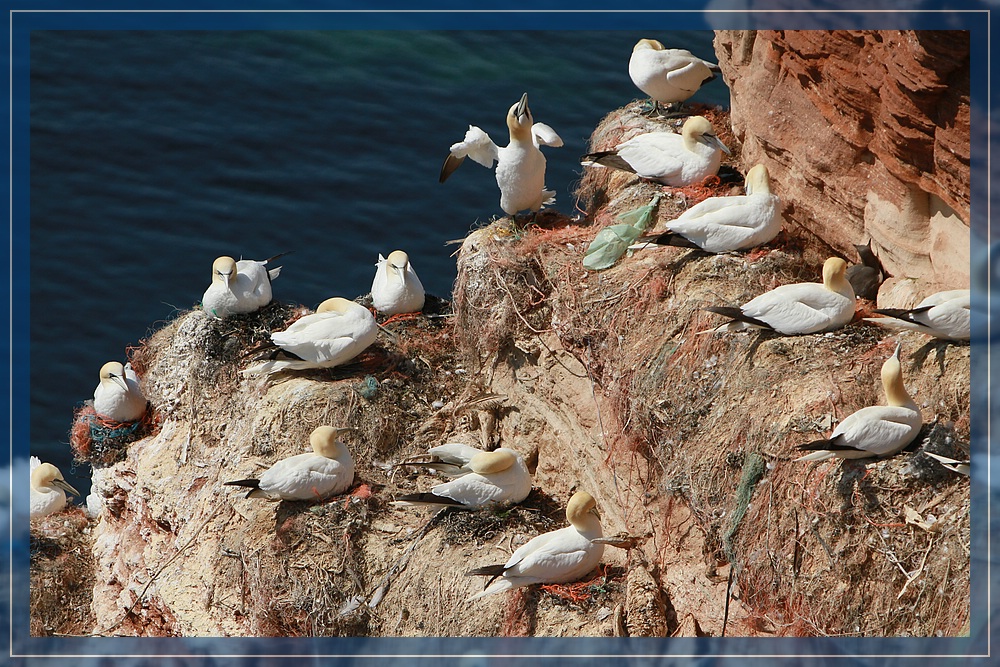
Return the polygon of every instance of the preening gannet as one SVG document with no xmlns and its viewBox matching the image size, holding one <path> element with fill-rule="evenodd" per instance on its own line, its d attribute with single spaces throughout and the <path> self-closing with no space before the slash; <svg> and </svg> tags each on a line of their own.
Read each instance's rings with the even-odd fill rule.
<svg viewBox="0 0 1000 667">
<path fill-rule="evenodd" d="M 544 189 L 546 159 L 538 147 L 543 146 L 560 147 L 563 142 L 551 127 L 543 123 L 534 123 L 527 101 L 527 92 L 509 109 L 506 119 L 510 135 L 509 145 L 499 148 L 482 129 L 470 125 L 463 141 L 452 145 L 440 173 L 439 182 L 443 183 L 461 164 L 467 156 L 489 169 L 496 162 L 496 179 L 501 193 L 500 206 L 505 213 L 512 216 L 523 210 L 537 211 L 544 205 L 554 203 L 554 192 Z"/>
<path fill-rule="evenodd" d="M 474 509 L 494 504 L 517 503 L 525 499 L 531 491 L 531 477 L 522 456 L 512 449 L 502 448 L 489 452 L 462 445 L 456 446 L 466 448 L 461 452 L 454 451 L 455 456 L 449 457 L 452 462 L 443 465 L 425 464 L 432 468 L 438 469 L 456 478 L 433 487 L 430 492 L 405 495 L 395 499 L 394 504 L 398 506 L 423 505 L 453 506 L 465 509 Z M 454 445 L 445 445 L 442 447 L 457 447 Z"/>
<path fill-rule="evenodd" d="M 271 333 L 271 347 L 261 350 L 260 362 L 241 371 L 245 374 L 266 374 L 289 370 L 303 370 L 334 367 L 346 363 L 358 355 L 374 342 L 377 332 L 377 325 L 371 312 L 359 304 L 339 297 L 324 300 L 313 314 L 307 315 L 296 321 L 285 330 Z"/>
<path fill-rule="evenodd" d="M 878 318 L 865 318 L 866 321 L 890 328 L 914 331 L 930 335 L 937 338 L 956 341 L 969 341 L 971 329 L 970 311 L 971 293 L 969 289 L 960 289 L 935 293 L 922 300 L 917 306 L 911 309 L 877 309 L 873 312 L 887 316 Z"/>
<path fill-rule="evenodd" d="M 799 283 L 780 286 L 755 298 L 738 308 L 726 307 L 709 307 L 705 309 L 730 318 L 734 321 L 720 327 L 715 331 L 733 331 L 755 328 L 775 331 L 785 335 L 795 335 L 829 331 L 845 326 L 852 320 L 856 305 L 856 299 L 850 284 L 845 277 L 846 263 L 842 258 L 830 257 L 823 265 L 823 283 Z"/>
<path fill-rule="evenodd" d="M 730 154 L 729 149 L 718 139 L 710 122 L 702 116 L 692 116 L 685 121 L 680 134 L 664 131 L 651 132 L 638 135 L 620 144 L 613 150 L 590 153 L 581 158 L 581 164 L 587 166 L 608 167 L 633 173 L 672 187 L 681 187 L 698 183 L 718 172 L 722 159 L 722 153 Z"/>
<path fill-rule="evenodd" d="M 202 308 L 209 315 L 216 318 L 223 318 L 236 314 L 243 314 L 253 312 L 270 303 L 272 296 L 271 281 L 279 276 L 281 266 L 267 270 L 265 266 L 285 253 L 263 261 L 247 260 L 236 260 L 227 256 L 218 257 L 214 262 L 212 269 L 212 282 L 204 294 L 202 300 Z"/>
<path fill-rule="evenodd" d="M 320 426 L 311 433 L 310 440 L 313 452 L 295 455 L 277 462 L 261 475 L 260 479 L 252 478 L 224 483 L 228 485 L 250 488 L 245 498 L 264 498 L 270 500 L 316 500 L 339 494 L 347 490 L 353 482 L 355 466 L 354 460 L 347 448 L 337 437 L 343 432 L 354 429 Z"/>
<path fill-rule="evenodd" d="M 922 422 L 920 410 L 915 401 L 907 393 L 903 383 L 901 364 L 899 358 L 900 348 L 898 344 L 895 351 L 884 363 L 881 370 L 881 378 L 888 405 L 865 407 L 851 414 L 840 423 L 828 439 L 822 439 L 799 446 L 799 450 L 812 452 L 795 460 L 797 461 L 821 461 L 836 457 L 853 459 L 873 457 L 883 457 L 896 453 L 912 441 L 919 432 Z"/>
<path fill-rule="evenodd" d="M 118 422 L 130 422 L 141 418 L 145 413 L 147 406 L 147 400 L 142 393 L 137 376 L 130 364 L 123 366 L 120 362 L 112 361 L 104 364 L 100 371 L 100 384 L 95 388 L 93 405 L 96 414 Z"/>
<path fill-rule="evenodd" d="M 628 71 L 633 83 L 654 101 L 654 105 L 679 103 L 688 99 L 705 83 L 712 80 L 720 69 L 718 65 L 694 56 L 691 52 L 681 49 L 666 49 L 660 41 L 649 39 L 641 39 L 635 45 L 629 61 Z"/>
<path fill-rule="evenodd" d="M 596 510 L 596 501 L 588 492 L 577 491 L 567 504 L 566 515 L 570 526 L 539 535 L 517 549 L 504 565 L 487 566 L 469 571 L 468 575 L 492 576 L 485 590 L 471 596 L 469 601 L 513 588 L 539 583 L 563 583 L 575 581 L 595 568 L 603 556 L 604 544 L 592 541 L 603 536 L 601 522 Z"/>
<path fill-rule="evenodd" d="M 57 467 L 50 463 L 41 463 L 37 457 L 32 456 L 30 460 L 30 519 L 41 518 L 60 511 L 67 505 L 66 492 L 79 497 L 79 492 L 66 481 Z"/>
<path fill-rule="evenodd" d="M 371 290 L 372 302 L 375 309 L 382 315 L 418 312 L 424 307 L 425 291 L 405 252 L 400 249 L 390 253 L 388 259 L 379 254 L 376 271 Z"/>
<path fill-rule="evenodd" d="M 746 195 L 711 197 L 693 206 L 676 219 L 665 224 L 669 231 L 656 235 L 640 238 L 634 247 L 641 248 L 644 242 L 665 245 L 696 246 L 708 252 L 719 253 L 752 248 L 772 240 L 781 229 L 781 215 L 779 198 L 771 193 L 768 173 L 764 164 L 757 164 L 746 174 Z"/>
</svg>

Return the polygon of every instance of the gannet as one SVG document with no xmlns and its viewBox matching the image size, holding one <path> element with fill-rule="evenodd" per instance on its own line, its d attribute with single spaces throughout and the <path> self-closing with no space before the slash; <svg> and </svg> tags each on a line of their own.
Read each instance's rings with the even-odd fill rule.
<svg viewBox="0 0 1000 667">
<path fill-rule="evenodd" d="M 496 162 L 496 179 L 501 192 L 500 208 L 510 216 L 527 209 L 536 212 L 544 205 L 554 203 L 554 191 L 545 190 L 544 183 L 546 159 L 538 147 L 543 146 L 560 147 L 564 143 L 551 127 L 543 123 L 534 123 L 527 101 L 529 96 L 525 93 L 510 109 L 506 118 L 510 136 L 509 144 L 505 147 L 498 147 L 482 129 L 470 125 L 463 141 L 453 144 L 440 172 L 439 182 L 443 183 L 461 164 L 467 156 L 489 169 Z"/>
<path fill-rule="evenodd" d="M 799 450 L 812 452 L 794 460 L 799 461 L 821 461 L 836 457 L 847 459 L 889 456 L 899 451 L 913 440 L 921 428 L 922 420 L 919 407 L 906 391 L 903 383 L 901 364 L 899 359 L 900 347 L 897 343 L 895 351 L 884 363 L 881 370 L 882 385 L 887 399 L 887 405 L 866 407 L 851 414 L 840 423 L 828 439 L 823 439 L 799 446 Z"/>
<path fill-rule="evenodd" d="M 263 261 L 241 260 L 237 261 L 227 256 L 218 257 L 212 265 L 212 282 L 202 297 L 202 309 L 214 318 L 223 318 L 236 314 L 243 314 L 253 312 L 270 303 L 272 296 L 271 281 L 279 276 L 281 266 L 266 270 L 265 265 L 283 255 L 278 255 Z"/>
<path fill-rule="evenodd" d="M 694 56 L 691 52 L 681 49 L 666 49 L 660 41 L 649 39 L 641 39 L 635 45 L 629 61 L 628 71 L 633 83 L 653 100 L 654 105 L 680 103 L 690 98 L 703 84 L 713 80 L 720 69 L 718 65 Z"/>
<path fill-rule="evenodd" d="M 585 575 L 598 565 L 603 555 L 604 545 L 593 540 L 604 536 L 594 498 L 586 491 L 579 491 L 572 496 L 567 506 L 566 513 L 570 526 L 539 535 L 517 549 L 504 565 L 487 566 L 469 571 L 468 575 L 492 576 L 485 590 L 469 597 L 469 601 L 513 588 L 539 583 L 562 583 L 574 581 Z"/>
<path fill-rule="evenodd" d="M 735 320 L 720 327 L 715 331 L 735 331 L 753 328 L 772 330 L 785 335 L 797 335 L 828 331 L 843 327 L 852 320 L 856 305 L 856 299 L 850 284 L 845 277 L 846 263 L 842 258 L 830 257 L 823 265 L 823 283 L 799 283 L 780 286 L 755 298 L 738 308 L 726 307 L 709 307 L 704 309 Z"/>
<path fill-rule="evenodd" d="M 372 302 L 375 309 L 382 315 L 418 312 L 424 307 L 425 291 L 405 252 L 400 249 L 390 253 L 388 259 L 379 254 L 376 271 L 371 289 Z"/>
<path fill-rule="evenodd" d="M 302 370 L 334 367 L 350 361 L 374 342 L 378 330 L 373 314 L 361 305 L 340 297 L 333 297 L 322 302 L 315 313 L 303 317 L 296 321 L 285 330 L 271 333 L 271 346 L 258 351 L 263 352 L 262 361 L 240 372 L 246 374 L 257 374 L 274 373 L 286 370 Z"/>
<path fill-rule="evenodd" d="M 353 458 L 347 448 L 338 438 L 341 433 L 353 429 L 320 426 L 311 433 L 310 440 L 313 452 L 295 455 L 279 461 L 262 474 L 259 479 L 251 478 L 224 483 L 228 485 L 250 488 L 245 498 L 264 498 L 270 500 L 306 500 L 321 499 L 344 492 L 351 486 L 354 477 L 355 465 Z"/>
<path fill-rule="evenodd" d="M 618 145 L 614 150 L 591 153 L 581 157 L 581 165 L 596 167 L 608 167 L 633 173 L 672 187 L 682 187 L 701 182 L 707 177 L 717 173 L 721 164 L 723 152 L 730 154 L 729 149 L 718 139 L 710 122 L 702 116 L 692 116 L 685 121 L 680 134 L 664 131 L 651 132 L 638 135 Z"/>
<path fill-rule="evenodd" d="M 130 364 L 123 366 L 120 362 L 111 361 L 104 364 L 100 371 L 100 384 L 95 388 L 93 404 L 96 414 L 118 422 L 130 422 L 141 418 L 146 411 L 147 401 L 141 390 L 137 376 Z"/>
<path fill-rule="evenodd" d="M 30 461 L 30 519 L 41 518 L 60 511 L 67 505 L 66 492 L 79 497 L 79 492 L 66 481 L 57 467 L 50 463 L 41 463 L 37 457 L 31 456 Z"/>
<path fill-rule="evenodd" d="M 456 478 L 433 487 L 430 492 L 406 495 L 395 499 L 394 504 L 398 506 L 425 505 L 453 506 L 463 509 L 473 509 L 496 504 L 522 502 L 531 491 L 531 477 L 522 456 L 512 449 L 502 448 L 489 452 L 462 445 L 458 446 L 467 449 L 450 458 L 451 462 L 439 467 Z M 438 465 L 426 464 L 438 470 Z M 472 449 L 476 452 L 468 457 Z M 465 474 L 460 473 L 462 469 L 467 470 Z"/>
<path fill-rule="evenodd" d="M 962 461 L 925 451 L 924 454 L 940 462 L 945 468 L 966 476 L 969 476 L 970 472 L 970 461 L 966 460 Z"/>
<path fill-rule="evenodd" d="M 774 238 L 781 229 L 781 215 L 779 198 L 771 193 L 768 173 L 764 164 L 757 164 L 746 174 L 746 195 L 736 196 L 711 197 L 693 206 L 676 219 L 665 224 L 669 231 L 642 239 L 633 247 L 642 248 L 644 243 L 650 243 L 688 247 L 692 244 L 708 252 L 719 253 L 752 248 L 767 242 Z"/>
<path fill-rule="evenodd" d="M 865 245 L 855 244 L 861 263 L 852 265 L 848 267 L 846 275 L 857 297 L 871 300 L 876 300 L 879 287 L 885 279 L 884 271 L 880 261 L 871 249 L 871 240 Z"/>
<path fill-rule="evenodd" d="M 458 477 L 472 472 L 468 465 L 472 458 L 485 450 L 461 443 L 447 443 L 427 449 L 427 456 L 418 455 L 419 460 L 410 459 L 396 465 L 422 467 L 432 470 L 437 473 L 450 477 Z"/>
<path fill-rule="evenodd" d="M 971 294 L 969 288 L 935 293 L 922 300 L 917 306 L 911 309 L 875 309 L 874 313 L 887 316 L 878 318 L 865 318 L 866 321 L 895 329 L 903 329 L 927 334 L 937 338 L 956 341 L 970 341 L 970 308 Z"/>
</svg>

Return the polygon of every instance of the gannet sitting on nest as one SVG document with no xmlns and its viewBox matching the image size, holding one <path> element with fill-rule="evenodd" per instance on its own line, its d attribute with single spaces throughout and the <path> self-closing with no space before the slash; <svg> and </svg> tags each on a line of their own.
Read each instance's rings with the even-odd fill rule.
<svg viewBox="0 0 1000 667">
<path fill-rule="evenodd" d="M 371 290 L 372 303 L 377 312 L 383 315 L 418 312 L 424 307 L 425 291 L 405 252 L 401 250 L 395 250 L 386 258 L 380 254 Z"/>
<path fill-rule="evenodd" d="M 94 393 L 93 405 L 95 412 L 99 415 L 117 422 L 131 422 L 139 419 L 145 414 L 147 407 L 147 400 L 142 393 L 137 376 L 130 364 L 123 366 L 120 362 L 112 361 L 104 364 L 100 371 L 100 382 Z"/>
<path fill-rule="evenodd" d="M 270 500 L 290 500 L 295 501 L 316 500 L 339 494 L 347 490 L 353 482 L 355 467 L 354 460 L 347 448 L 338 438 L 339 434 L 352 429 L 320 426 L 311 433 L 310 440 L 313 452 L 295 455 L 277 462 L 261 475 L 259 479 L 251 478 L 224 483 L 228 485 L 250 488 L 245 498 L 264 498 Z"/>
<path fill-rule="evenodd" d="M 595 568 L 603 557 L 604 543 L 593 542 L 604 535 L 594 499 L 588 492 L 578 491 L 572 497 L 567 505 L 566 514 L 570 526 L 539 535 L 517 549 L 504 565 L 487 566 L 468 571 L 467 575 L 492 576 L 484 590 L 469 597 L 469 601 L 514 588 L 539 583 L 563 583 L 575 581 Z"/>
<path fill-rule="evenodd" d="M 60 511 L 67 505 L 66 492 L 79 497 L 79 492 L 66 481 L 57 467 L 50 463 L 41 463 L 37 457 L 31 456 L 30 461 L 30 519 L 41 518 Z"/>
<path fill-rule="evenodd" d="M 490 505 L 522 502 L 531 491 L 531 477 L 522 456 L 512 449 L 502 448 L 489 452 L 463 445 L 443 445 L 452 449 L 446 453 L 440 448 L 433 448 L 428 452 L 443 454 L 450 460 L 443 465 L 431 463 L 422 464 L 456 477 L 452 480 L 432 487 L 430 492 L 405 495 L 395 499 L 394 504 L 398 506 L 425 505 L 450 506 L 462 509 L 474 509 Z"/>
<path fill-rule="evenodd" d="M 704 200 L 689 209 L 676 219 L 666 223 L 667 232 L 640 238 L 631 248 L 639 249 L 648 244 L 694 246 L 711 253 L 721 253 L 752 248 L 772 240 L 781 229 L 780 199 L 771 193 L 768 173 L 764 164 L 758 164 L 748 171 L 745 181 L 746 195 L 713 197 Z"/>
<path fill-rule="evenodd" d="M 865 407 L 851 414 L 840 423 L 828 439 L 822 439 L 799 446 L 799 450 L 812 452 L 796 459 L 796 461 L 821 461 L 833 458 L 853 459 L 888 456 L 901 450 L 915 438 L 921 428 L 922 420 L 920 410 L 916 403 L 907 393 L 903 383 L 901 364 L 899 359 L 900 347 L 897 343 L 895 351 L 884 363 L 881 370 L 881 378 L 888 405 Z"/>
<path fill-rule="evenodd" d="M 500 208 L 511 217 L 521 210 L 538 211 L 544 205 L 554 203 L 554 192 L 544 189 L 546 159 L 538 147 L 543 146 L 560 147 L 563 142 L 553 129 L 544 123 L 534 123 L 527 101 L 527 92 L 519 100 L 509 109 L 506 120 L 510 136 L 509 144 L 505 147 L 498 147 L 482 129 L 470 125 L 463 141 L 452 145 L 440 173 L 439 182 L 443 183 L 461 164 L 467 156 L 489 169 L 496 162 L 496 179 L 501 192 Z"/>
<path fill-rule="evenodd" d="M 755 298 L 738 308 L 726 307 L 709 307 L 704 309 L 731 318 L 732 322 L 715 329 L 715 331 L 735 331 L 753 328 L 772 330 L 785 335 L 800 335 L 834 330 L 844 326 L 852 320 L 856 306 L 856 299 L 851 286 L 845 277 L 846 263 L 842 258 L 830 257 L 823 265 L 823 283 L 799 283 L 780 286 Z"/>
<path fill-rule="evenodd" d="M 666 49 L 660 41 L 649 39 L 641 39 L 635 45 L 629 61 L 628 71 L 633 83 L 653 100 L 655 110 L 658 104 L 668 105 L 683 102 L 691 97 L 703 84 L 713 80 L 720 69 L 718 65 L 695 56 L 689 51 L 681 49 Z"/>
<path fill-rule="evenodd" d="M 202 308 L 209 315 L 216 318 L 223 318 L 236 314 L 251 313 L 270 303 L 272 296 L 271 281 L 279 276 L 281 266 L 268 270 L 264 267 L 269 263 L 286 253 L 282 253 L 263 261 L 247 260 L 236 260 L 227 256 L 218 257 L 214 262 L 212 269 L 212 282 L 204 294 L 202 300 Z"/>
<path fill-rule="evenodd" d="M 970 317 L 971 293 L 969 289 L 960 289 L 935 293 L 922 300 L 917 306 L 911 309 L 875 309 L 874 313 L 887 316 L 879 318 L 865 318 L 866 321 L 890 328 L 914 331 L 930 335 L 937 338 L 955 341 L 969 341 L 971 328 Z"/>
<path fill-rule="evenodd" d="M 373 314 L 361 305 L 340 297 L 334 297 L 321 303 L 316 312 L 298 319 L 284 331 L 271 333 L 271 345 L 254 351 L 262 354 L 265 360 L 240 372 L 244 374 L 257 374 L 274 373 L 287 370 L 303 370 L 334 367 L 346 363 L 358 355 L 374 342 L 378 329 Z"/>
<path fill-rule="evenodd" d="M 581 158 L 581 165 L 595 167 L 607 167 L 634 173 L 641 177 L 651 179 L 672 187 L 682 187 L 702 182 L 705 178 L 716 174 L 721 164 L 723 152 L 730 154 L 729 149 L 718 139 L 710 122 L 702 116 L 692 116 L 685 121 L 680 134 L 664 131 L 651 132 L 638 135 L 616 146 L 613 150 L 590 153 Z"/>
</svg>

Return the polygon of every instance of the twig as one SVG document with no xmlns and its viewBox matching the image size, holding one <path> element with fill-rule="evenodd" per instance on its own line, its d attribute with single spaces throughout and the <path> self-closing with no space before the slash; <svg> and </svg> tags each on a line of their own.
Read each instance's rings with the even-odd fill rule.
<svg viewBox="0 0 1000 667">
<path fill-rule="evenodd" d="M 404 570 L 412 553 L 419 542 L 437 522 L 437 521 L 450 507 L 444 507 L 437 512 L 422 528 L 412 542 L 404 551 L 402 555 L 389 569 L 377 587 L 368 603 L 369 608 L 375 609 L 382 600 L 395 576 Z"/>
</svg>

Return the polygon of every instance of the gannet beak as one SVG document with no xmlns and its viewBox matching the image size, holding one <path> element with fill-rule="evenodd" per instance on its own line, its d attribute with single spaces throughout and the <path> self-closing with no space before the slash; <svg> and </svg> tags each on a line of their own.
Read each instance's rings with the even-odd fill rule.
<svg viewBox="0 0 1000 667">
<path fill-rule="evenodd" d="M 335 430 L 338 437 L 343 433 L 355 431 L 360 430 L 356 427 L 333 427 Z"/>
<path fill-rule="evenodd" d="M 123 390 L 128 391 L 128 387 L 123 377 L 118 375 L 113 374 L 109 374 L 109 378 L 123 389 Z"/>
<path fill-rule="evenodd" d="M 525 92 L 520 99 L 515 109 L 515 114 L 518 119 L 523 118 L 526 113 L 528 108 L 527 104 L 528 94 Z"/>
<path fill-rule="evenodd" d="M 75 496 L 80 497 L 81 495 L 76 489 L 63 479 L 57 479 L 52 481 L 53 485 L 60 488 L 65 491 Z"/>
<path fill-rule="evenodd" d="M 894 352 L 892 356 L 899 362 L 899 358 L 901 346 L 900 342 L 899 344 L 898 342 Z"/>
<path fill-rule="evenodd" d="M 594 515 L 599 519 L 601 518 L 599 511 L 596 506 L 590 510 L 588 512 Z"/>
<path fill-rule="evenodd" d="M 726 147 L 716 135 L 712 134 L 703 134 L 698 140 L 708 146 L 722 150 L 726 155 L 731 155 L 731 151 Z"/>
</svg>

